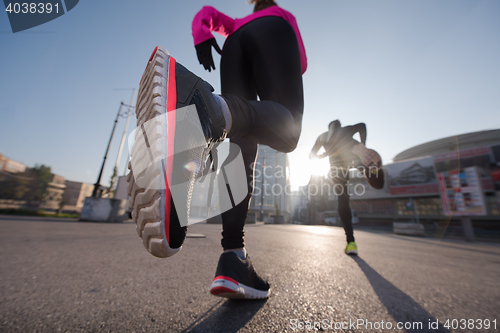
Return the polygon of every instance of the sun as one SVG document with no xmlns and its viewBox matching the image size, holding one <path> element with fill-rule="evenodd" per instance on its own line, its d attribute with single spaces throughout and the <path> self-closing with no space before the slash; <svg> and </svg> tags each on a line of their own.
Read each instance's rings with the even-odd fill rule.
<svg viewBox="0 0 500 333">
<path fill-rule="evenodd" d="M 312 175 L 326 176 L 329 171 L 329 163 L 328 158 L 318 159 L 314 159 L 312 160 L 307 157 L 301 156 L 289 156 L 290 178 L 290 182 L 292 190 L 298 190 L 300 186 L 303 186 L 308 184 Z"/>
</svg>

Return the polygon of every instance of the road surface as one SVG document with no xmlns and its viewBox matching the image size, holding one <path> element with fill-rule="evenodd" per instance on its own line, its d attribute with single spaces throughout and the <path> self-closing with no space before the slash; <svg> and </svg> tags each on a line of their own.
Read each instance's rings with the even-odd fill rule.
<svg viewBox="0 0 500 333">
<path fill-rule="evenodd" d="M 500 244 L 476 243 L 471 244 L 463 241 L 397 236 L 391 233 L 372 230 L 354 230 L 360 254 L 357 258 L 343 254 L 344 240 L 343 229 L 337 227 L 259 224 L 247 226 L 246 243 L 248 251 L 259 274 L 269 279 L 272 286 L 272 296 L 266 301 L 233 301 L 215 297 L 208 293 L 220 252 L 220 225 L 198 224 L 189 227 L 189 234 L 203 234 L 204 238 L 187 238 L 183 249 L 174 257 L 163 259 L 154 258 L 144 249 L 132 223 L 114 224 L 82 223 L 69 219 L 0 216 L 0 332 L 311 332 L 316 331 L 335 332 L 416 332 L 425 331 L 458 332 L 494 332 L 500 330 Z M 472 329 L 462 329 L 464 321 Z"/>
</svg>

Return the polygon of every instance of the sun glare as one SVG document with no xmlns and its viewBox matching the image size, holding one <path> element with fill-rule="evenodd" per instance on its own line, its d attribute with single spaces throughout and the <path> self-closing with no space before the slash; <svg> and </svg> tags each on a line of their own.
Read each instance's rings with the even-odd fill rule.
<svg viewBox="0 0 500 333">
<path fill-rule="evenodd" d="M 320 159 L 310 160 L 311 166 L 311 175 L 317 175 L 324 176 L 328 174 L 329 168 L 329 163 L 327 158 L 323 158 L 325 159 Z"/>
<path fill-rule="evenodd" d="M 290 180 L 291 186 L 293 190 L 298 190 L 300 186 L 307 185 L 312 175 L 319 175 L 324 176 L 328 174 L 329 168 L 329 163 L 327 158 L 311 160 L 307 158 L 306 159 L 300 158 L 302 159 L 290 159 Z"/>
</svg>

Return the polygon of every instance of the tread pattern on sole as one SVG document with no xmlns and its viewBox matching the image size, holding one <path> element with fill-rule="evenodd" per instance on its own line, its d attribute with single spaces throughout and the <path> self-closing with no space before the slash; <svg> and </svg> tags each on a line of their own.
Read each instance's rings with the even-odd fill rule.
<svg viewBox="0 0 500 333">
<path fill-rule="evenodd" d="M 379 168 L 382 166 L 382 163 L 380 155 L 374 150 L 366 147 L 362 144 L 360 143 L 353 147 L 352 152 L 360 157 L 360 159 L 362 163 L 365 167 L 371 167 L 375 166 Z"/>
<path fill-rule="evenodd" d="M 137 100 L 136 112 L 137 124 L 137 129 L 135 133 L 135 142 L 130 154 L 134 163 L 129 162 L 128 167 L 130 171 L 127 177 L 128 184 L 127 192 L 130 197 L 129 205 L 132 209 L 132 217 L 135 223 L 138 235 L 142 238 L 144 247 L 153 255 L 161 258 L 171 256 L 181 249 L 171 249 L 167 241 L 164 221 L 165 193 L 164 187 L 165 177 L 161 161 L 166 155 L 166 123 L 161 116 L 166 114 L 168 67 L 170 55 L 164 48 L 158 47 L 152 58 L 148 63 L 140 83 Z M 135 168 L 138 173 L 133 173 Z"/>
</svg>

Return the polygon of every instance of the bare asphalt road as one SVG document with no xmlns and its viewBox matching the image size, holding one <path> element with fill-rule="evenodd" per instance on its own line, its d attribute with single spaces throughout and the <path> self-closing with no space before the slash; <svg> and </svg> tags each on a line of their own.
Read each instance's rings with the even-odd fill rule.
<svg viewBox="0 0 500 333">
<path fill-rule="evenodd" d="M 339 332 L 418 332 L 425 331 L 458 332 L 499 332 L 500 325 L 500 245 L 397 236 L 386 232 L 355 230 L 360 256 L 351 258 L 343 253 L 344 242 L 343 229 L 335 227 L 287 225 L 248 225 L 246 238 L 247 248 L 258 272 L 269 279 L 272 286 L 272 297 L 263 301 L 233 301 L 211 296 L 208 291 L 220 252 L 220 225 L 197 224 L 189 227 L 189 233 L 202 233 L 206 238 L 188 238 L 181 252 L 172 258 L 158 259 L 147 253 L 136 233 L 134 223 L 112 224 L 81 223 L 68 219 L 60 219 L 0 216 L 0 332 L 310 332 L 314 331 Z"/>
</svg>

